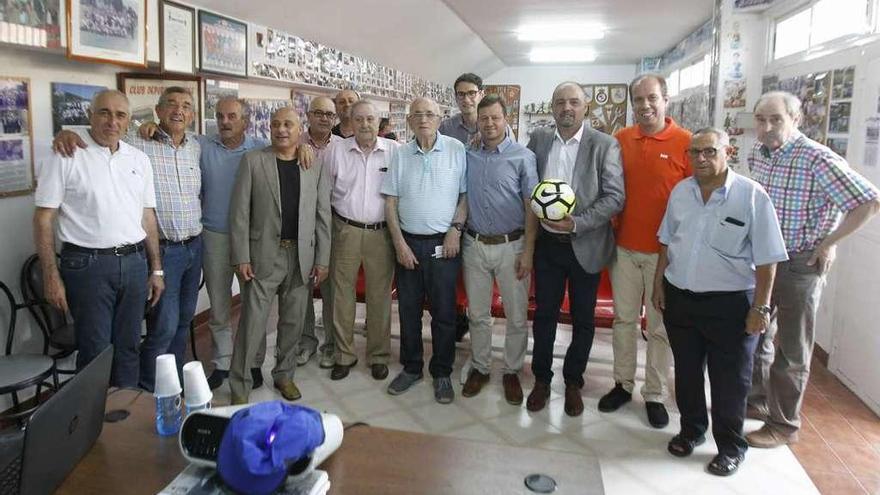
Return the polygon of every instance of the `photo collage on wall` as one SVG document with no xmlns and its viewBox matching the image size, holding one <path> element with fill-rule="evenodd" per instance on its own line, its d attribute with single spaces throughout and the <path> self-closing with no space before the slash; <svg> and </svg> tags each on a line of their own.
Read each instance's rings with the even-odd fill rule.
<svg viewBox="0 0 880 495">
<path fill-rule="evenodd" d="M 829 117 L 829 124 L 827 146 L 846 159 L 848 150 L 848 137 L 852 112 L 855 67 L 851 66 L 843 69 L 833 70 L 833 76 Z"/>
<path fill-rule="evenodd" d="M 508 108 L 507 120 L 514 134 L 513 138 L 514 142 L 518 139 L 519 133 L 520 101 L 521 89 L 520 85 L 484 85 L 484 94 L 498 94 L 501 96 Z"/>
<path fill-rule="evenodd" d="M 99 92 L 108 89 L 103 86 L 99 86 L 55 82 L 51 84 L 51 92 L 53 131 L 53 135 L 63 130 L 85 129 L 89 127 L 88 111 L 93 97 Z"/>
<path fill-rule="evenodd" d="M 216 107 L 219 100 L 224 97 L 238 98 L 239 85 L 235 82 L 211 79 L 204 79 L 204 111 L 203 115 L 204 129 L 204 135 L 211 136 L 217 134 L 218 130 L 216 118 Z"/>
<path fill-rule="evenodd" d="M 61 46 L 61 37 L 60 0 L 38 0 L 32 1 L 10 0 L 0 0 L 0 42 L 48 48 L 57 48 Z"/>
<path fill-rule="evenodd" d="M 581 84 L 586 97 L 587 108 L 585 112 L 585 120 L 593 129 L 612 135 L 625 127 L 628 109 L 628 84 Z M 524 112 L 527 118 L 526 126 L 527 138 L 535 129 L 555 126 L 552 112 L 552 104 L 548 100 L 537 103 L 531 103 L 524 106 Z"/>
<path fill-rule="evenodd" d="M 31 87 L 29 79 L 0 76 L 0 196 L 23 194 L 32 191 L 34 183 L 32 154 L 33 154 L 30 118 Z"/>
</svg>

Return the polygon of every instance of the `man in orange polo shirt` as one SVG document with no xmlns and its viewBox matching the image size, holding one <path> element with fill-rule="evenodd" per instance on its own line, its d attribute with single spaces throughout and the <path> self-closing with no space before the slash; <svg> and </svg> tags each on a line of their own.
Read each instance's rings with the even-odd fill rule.
<svg viewBox="0 0 880 495">
<path fill-rule="evenodd" d="M 664 428 L 670 420 L 664 405 L 668 390 L 666 383 L 671 353 L 662 317 L 650 304 L 655 270 L 660 246 L 657 234 L 672 188 L 681 180 L 691 175 L 692 171 L 687 154 L 691 133 L 678 125 L 665 114 L 668 101 L 666 79 L 656 74 L 646 74 L 635 77 L 629 88 L 636 124 L 616 133 L 620 145 L 623 164 L 626 202 L 618 218 L 616 259 L 610 269 L 614 301 L 613 346 L 615 387 L 599 400 L 598 409 L 603 412 L 612 412 L 631 400 L 637 361 L 637 337 L 640 333 L 640 318 L 643 300 L 647 308 L 648 336 L 645 371 L 646 381 L 641 391 L 645 401 L 649 423 L 656 428 Z"/>
</svg>

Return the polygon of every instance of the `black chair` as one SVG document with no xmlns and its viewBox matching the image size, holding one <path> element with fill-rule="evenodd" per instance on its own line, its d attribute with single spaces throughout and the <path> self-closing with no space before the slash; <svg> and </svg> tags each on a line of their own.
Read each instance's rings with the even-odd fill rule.
<svg viewBox="0 0 880 495">
<path fill-rule="evenodd" d="M 45 298 L 42 273 L 38 255 L 34 254 L 25 261 L 21 273 L 21 290 L 24 301 L 41 330 L 44 338 L 43 353 L 53 358 L 56 362 L 61 359 L 68 357 L 76 351 L 76 340 L 73 322 L 70 315 L 50 305 Z M 58 373 L 65 374 L 76 374 L 76 368 L 71 369 L 58 369 Z"/>
<path fill-rule="evenodd" d="M 18 311 L 28 307 L 33 303 L 21 303 L 16 302 L 13 294 L 6 284 L 0 281 L 0 289 L 6 296 L 9 302 L 9 322 L 4 355 L 0 357 L 0 395 L 11 394 L 14 408 L 3 418 L 13 418 L 22 419 L 31 413 L 39 406 L 42 389 L 44 382 L 51 377 L 53 386 L 57 391 L 58 385 L 58 377 L 55 362 L 53 358 L 44 354 L 30 353 L 13 354 L 14 337 Z M 24 408 L 18 396 L 19 392 L 36 385 L 36 393 L 33 407 Z"/>
</svg>

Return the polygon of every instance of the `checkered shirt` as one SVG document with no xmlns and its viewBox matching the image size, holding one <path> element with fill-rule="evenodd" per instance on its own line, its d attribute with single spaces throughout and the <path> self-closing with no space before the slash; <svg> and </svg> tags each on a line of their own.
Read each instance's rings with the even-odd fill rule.
<svg viewBox="0 0 880 495">
<path fill-rule="evenodd" d="M 764 187 L 776 209 L 787 249 L 791 253 L 809 252 L 837 227 L 844 213 L 878 197 L 878 189 L 865 178 L 850 168 L 847 162 L 828 148 L 796 131 L 789 140 L 773 152 L 758 141 L 751 151 L 748 160 L 752 177 Z"/>
</svg>

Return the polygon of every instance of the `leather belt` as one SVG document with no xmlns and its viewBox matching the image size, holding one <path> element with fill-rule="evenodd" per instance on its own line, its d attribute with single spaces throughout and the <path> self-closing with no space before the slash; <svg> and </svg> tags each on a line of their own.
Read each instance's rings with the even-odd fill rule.
<svg viewBox="0 0 880 495">
<path fill-rule="evenodd" d="M 402 231 L 402 235 L 409 237 L 419 240 L 431 240 L 442 239 L 445 237 L 445 233 L 427 234 L 415 234 Z"/>
<path fill-rule="evenodd" d="M 160 245 L 164 246 L 173 245 L 181 245 L 181 246 L 189 244 L 195 240 L 200 236 L 197 235 L 193 236 L 178 241 L 166 239 L 160 239 L 159 241 Z"/>
<path fill-rule="evenodd" d="M 108 248 L 89 248 L 66 242 L 62 244 L 62 250 L 66 250 L 83 253 L 102 255 L 124 256 L 144 250 L 144 243 L 140 242 L 135 244 L 129 244 Z"/>
<path fill-rule="evenodd" d="M 387 222 L 380 222 L 371 224 L 367 224 L 348 219 L 340 215 L 334 210 L 333 213 L 334 216 L 343 222 L 347 224 L 361 229 L 370 230 L 379 230 L 383 229 L 387 226 Z"/>
<path fill-rule="evenodd" d="M 541 235 L 546 238 L 557 242 L 570 244 L 572 242 L 572 238 L 571 234 L 562 234 L 550 232 L 543 229 Z"/>
<path fill-rule="evenodd" d="M 465 230 L 469 235 L 478 241 L 488 245 L 496 245 L 514 241 L 520 239 L 523 235 L 523 230 L 518 230 L 507 234 L 497 235 L 486 235 L 480 234 L 469 228 Z"/>
<path fill-rule="evenodd" d="M 283 248 L 289 248 L 296 247 L 297 240 L 295 239 L 281 239 L 279 242 L 280 247 Z"/>
</svg>

